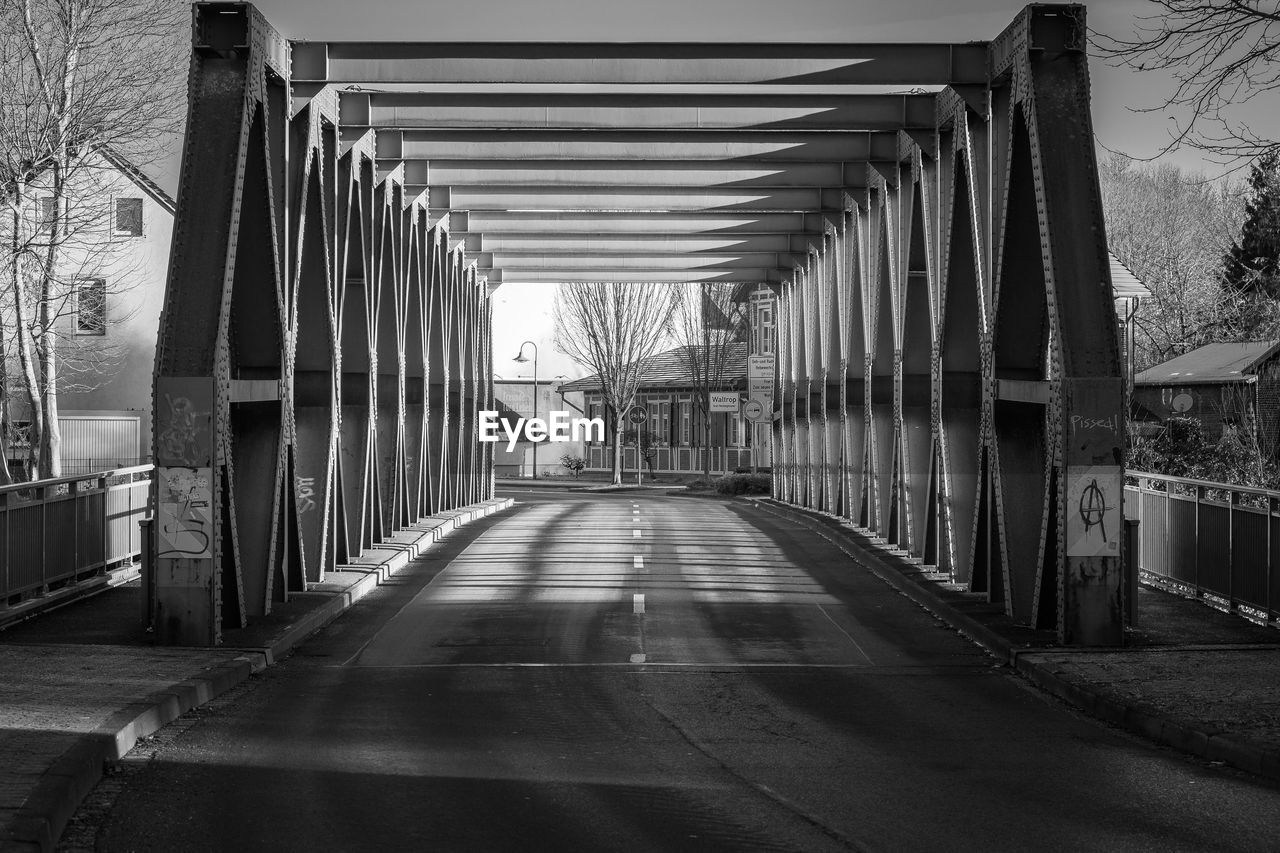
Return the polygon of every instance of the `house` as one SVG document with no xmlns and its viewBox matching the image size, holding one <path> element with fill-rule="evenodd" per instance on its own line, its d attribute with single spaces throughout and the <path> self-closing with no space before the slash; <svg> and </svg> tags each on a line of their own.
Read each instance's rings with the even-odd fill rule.
<svg viewBox="0 0 1280 853">
<path fill-rule="evenodd" d="M 1135 426 L 1149 431 L 1165 419 L 1176 416 L 1194 417 L 1201 422 L 1206 438 L 1213 439 L 1241 430 L 1262 440 L 1264 448 L 1275 446 L 1280 419 L 1280 340 L 1208 344 L 1143 371 L 1136 375 L 1131 408 Z"/>
<path fill-rule="evenodd" d="M 62 471 L 69 475 L 147 462 L 151 445 L 152 380 L 159 319 L 164 299 L 175 206 L 173 199 L 138 167 L 110 149 L 90 151 L 70 177 L 65 214 L 68 238 L 62 245 L 57 280 L 61 291 L 53 327 L 58 335 L 58 397 Z M 8 394 L 11 425 L 10 461 L 20 467 L 28 460 L 23 428 L 31 422 L 24 393 L 11 383 Z M 30 216 L 20 227 L 30 227 L 37 236 L 50 218 L 54 198 L 48 182 L 40 177 L 25 188 Z"/>
<path fill-rule="evenodd" d="M 644 421 L 626 429 L 623 452 L 624 469 L 635 470 L 637 462 L 636 439 L 653 450 L 652 459 L 646 461 L 646 469 L 658 473 L 695 473 L 703 470 L 704 458 L 710 456 L 712 472 L 724 473 L 753 466 L 752 450 L 756 442 L 750 423 L 741 412 L 710 412 L 710 442 L 706 441 L 705 416 L 694 398 L 696 385 L 691 368 L 690 347 L 677 347 L 642 361 L 636 405 L 644 409 Z M 587 442 L 588 470 L 610 470 L 612 466 L 615 416 L 604 403 L 600 378 L 598 374 L 564 384 L 561 390 L 584 393 L 587 418 L 603 418 L 606 425 L 604 441 Z M 737 392 L 745 397 L 748 343 L 740 342 L 731 345 L 721 381 L 711 391 Z"/>
<path fill-rule="evenodd" d="M 624 432 L 623 469 L 634 471 L 640 462 L 653 473 L 685 474 L 702 472 L 708 459 L 712 473 L 723 473 L 771 466 L 772 426 L 767 417 L 754 423 L 743 414 L 747 403 L 754 400 L 766 413 L 773 410 L 772 390 L 749 396 L 748 358 L 768 364 L 775 357 L 777 336 L 776 293 L 766 285 L 746 283 L 735 286 L 731 301 L 742 307 L 746 325 L 731 332 L 736 338 L 728 347 L 720 383 L 709 389 L 695 379 L 695 365 L 709 361 L 696 346 L 681 346 L 653 356 L 642 363 L 636 405 L 643 410 L 643 422 L 629 423 Z M 598 374 L 561 385 L 561 390 L 583 393 L 587 417 L 604 419 L 606 426 L 604 441 L 587 442 L 588 470 L 611 470 L 613 461 L 614 416 L 605 403 Z M 706 390 L 738 394 L 738 407 L 736 412 L 716 411 L 705 414 L 696 396 Z M 728 331 L 734 324 L 729 319 L 704 318 L 713 329 Z"/>
<path fill-rule="evenodd" d="M 1152 296 L 1150 290 L 1113 253 L 1108 253 L 1114 301 L 1118 323 L 1119 340 L 1124 375 L 1127 381 L 1126 390 L 1132 391 L 1135 379 L 1136 340 L 1134 322 L 1141 300 Z"/>
</svg>

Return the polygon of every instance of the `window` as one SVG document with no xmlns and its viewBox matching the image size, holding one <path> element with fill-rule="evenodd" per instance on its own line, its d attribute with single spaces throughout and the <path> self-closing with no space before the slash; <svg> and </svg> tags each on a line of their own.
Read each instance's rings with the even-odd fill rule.
<svg viewBox="0 0 1280 853">
<path fill-rule="evenodd" d="M 115 235 L 120 236 L 139 237 L 143 235 L 143 204 L 141 198 L 117 198 L 115 208 Z"/>
<path fill-rule="evenodd" d="M 53 226 L 57 218 L 57 210 L 54 197 L 50 196 L 43 196 L 38 198 L 38 204 L 39 230 L 44 233 L 48 233 L 52 231 Z"/>
<path fill-rule="evenodd" d="M 728 442 L 729 446 L 738 447 L 744 447 L 749 446 L 749 433 L 746 419 L 739 413 L 731 413 L 728 417 Z"/>
<path fill-rule="evenodd" d="M 102 278 L 78 282 L 76 286 L 76 333 L 82 335 L 104 335 L 106 330 L 106 301 L 105 282 Z"/>
</svg>

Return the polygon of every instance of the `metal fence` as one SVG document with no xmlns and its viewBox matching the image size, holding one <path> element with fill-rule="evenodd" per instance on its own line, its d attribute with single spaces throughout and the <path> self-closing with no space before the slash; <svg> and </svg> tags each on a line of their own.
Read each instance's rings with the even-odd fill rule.
<svg viewBox="0 0 1280 853">
<path fill-rule="evenodd" d="M 661 446 L 654 449 L 652 461 L 652 470 L 657 473 L 699 473 L 703 470 L 704 454 L 710 454 L 710 472 L 717 474 L 730 473 L 740 468 L 749 469 L 752 464 L 752 447 L 718 447 L 710 448 Z M 613 460 L 613 447 L 594 443 L 587 448 L 588 470 L 610 470 Z M 637 464 L 637 449 L 633 446 L 623 446 L 623 471 L 634 471 Z M 645 475 L 650 472 L 650 464 L 645 462 Z"/>
<path fill-rule="evenodd" d="M 138 557 L 142 546 L 138 523 L 147 513 L 153 468 L 151 464 L 96 473 L 0 487 L 0 608 L 101 572 L 108 567 Z"/>
<path fill-rule="evenodd" d="M 1256 620 L 1274 624 L 1280 614 L 1280 492 L 1131 471 L 1126 479 L 1125 516 L 1139 521 L 1140 544 L 1137 567 L 1152 579 Z"/>
</svg>

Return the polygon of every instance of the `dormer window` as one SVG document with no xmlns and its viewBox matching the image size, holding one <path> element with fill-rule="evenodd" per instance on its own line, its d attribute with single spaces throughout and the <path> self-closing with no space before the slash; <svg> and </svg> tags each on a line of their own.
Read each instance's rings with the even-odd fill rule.
<svg viewBox="0 0 1280 853">
<path fill-rule="evenodd" d="M 141 198 L 122 197 L 116 199 L 115 220 L 115 236 L 130 237 L 141 237 L 143 233 L 143 203 Z"/>
</svg>

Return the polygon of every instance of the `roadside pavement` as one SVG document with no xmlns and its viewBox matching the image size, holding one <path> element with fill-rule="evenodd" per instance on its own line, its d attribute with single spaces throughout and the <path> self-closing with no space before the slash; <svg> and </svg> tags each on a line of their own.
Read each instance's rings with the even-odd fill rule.
<svg viewBox="0 0 1280 853">
<path fill-rule="evenodd" d="M 1280 782 L 1280 632 L 1196 601 L 1143 585 L 1138 591 L 1133 625 L 1126 633 L 1126 646 L 1119 649 L 1072 649 L 1056 647 L 1054 633 L 1012 625 L 999 605 L 988 604 L 981 595 L 967 592 L 852 525 L 828 515 L 781 504 L 767 498 L 752 498 L 762 510 L 790 519 L 840 547 L 853 560 L 1018 671 L 1035 685 L 1092 716 L 1211 762 L 1226 764 Z"/>
<path fill-rule="evenodd" d="M 335 572 L 245 628 L 225 630 L 223 646 L 214 649 L 154 647 L 142 626 L 142 590 L 137 580 L 0 630 L 0 852 L 51 850 L 78 804 L 102 776 L 104 766 L 126 754 L 137 742 L 193 708 L 207 702 L 275 662 L 456 528 L 512 506 L 511 498 L 500 498 L 424 519 Z"/>
</svg>

